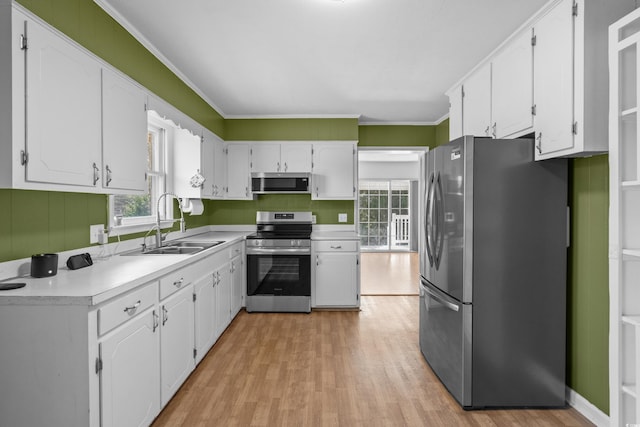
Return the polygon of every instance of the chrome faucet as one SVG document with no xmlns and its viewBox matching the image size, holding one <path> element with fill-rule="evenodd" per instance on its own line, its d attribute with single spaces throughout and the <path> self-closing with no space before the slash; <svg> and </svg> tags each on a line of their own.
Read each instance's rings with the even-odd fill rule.
<svg viewBox="0 0 640 427">
<path fill-rule="evenodd" d="M 183 213 L 182 204 L 182 199 L 173 193 L 167 192 L 158 197 L 156 213 L 156 223 L 154 227 L 156 228 L 156 248 L 160 248 L 162 245 L 162 241 L 163 239 L 161 229 L 160 206 L 161 200 L 167 196 L 170 196 L 178 200 L 178 205 L 180 212 L 180 230 L 182 233 L 186 232 L 186 226 Z M 176 219 L 165 219 L 165 221 L 176 221 Z"/>
</svg>

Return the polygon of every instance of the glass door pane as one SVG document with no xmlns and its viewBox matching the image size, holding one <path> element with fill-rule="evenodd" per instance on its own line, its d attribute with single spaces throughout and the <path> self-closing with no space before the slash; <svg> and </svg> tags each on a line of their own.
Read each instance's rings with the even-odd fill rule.
<svg viewBox="0 0 640 427">
<path fill-rule="evenodd" d="M 361 247 L 365 250 L 408 250 L 410 232 L 409 223 L 409 181 L 359 181 L 359 218 L 361 241 Z"/>
</svg>

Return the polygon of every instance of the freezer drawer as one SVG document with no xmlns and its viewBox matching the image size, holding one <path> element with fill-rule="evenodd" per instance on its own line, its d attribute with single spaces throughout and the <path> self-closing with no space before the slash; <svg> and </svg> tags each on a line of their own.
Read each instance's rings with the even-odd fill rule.
<svg viewBox="0 0 640 427">
<path fill-rule="evenodd" d="M 471 404 L 470 351 L 471 336 L 465 325 L 468 321 L 470 327 L 471 311 L 471 305 L 458 302 L 431 285 L 425 280 L 421 278 L 420 291 L 420 330 L 419 337 L 421 350 L 426 360 L 439 378 L 456 400 L 463 406 L 470 406 Z"/>
</svg>

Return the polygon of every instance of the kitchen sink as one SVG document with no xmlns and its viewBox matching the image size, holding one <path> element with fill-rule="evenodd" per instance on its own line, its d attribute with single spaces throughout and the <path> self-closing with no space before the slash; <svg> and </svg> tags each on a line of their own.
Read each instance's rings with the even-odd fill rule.
<svg viewBox="0 0 640 427">
<path fill-rule="evenodd" d="M 137 250 L 122 253 L 121 255 L 126 256 L 155 255 L 168 254 L 173 255 L 187 255 L 194 254 L 218 245 L 224 243 L 224 241 L 208 241 L 204 242 L 200 241 L 176 241 L 161 247 L 148 249 L 143 251 Z"/>
</svg>

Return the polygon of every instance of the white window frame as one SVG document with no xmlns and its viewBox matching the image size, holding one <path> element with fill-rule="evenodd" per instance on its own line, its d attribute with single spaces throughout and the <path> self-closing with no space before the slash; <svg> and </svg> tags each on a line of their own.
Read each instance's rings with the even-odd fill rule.
<svg viewBox="0 0 640 427">
<path fill-rule="evenodd" d="M 147 177 L 153 179 L 155 178 L 160 185 L 155 184 L 152 188 L 151 200 L 152 214 L 153 215 L 127 218 L 122 218 L 120 224 L 117 224 L 116 217 L 114 213 L 114 195 L 109 195 L 109 228 L 119 234 L 128 234 L 149 231 L 156 223 L 156 209 L 158 198 L 164 193 L 171 190 L 167 188 L 170 182 L 169 175 L 168 153 L 170 148 L 173 126 L 170 122 L 161 119 L 151 114 L 148 117 L 148 131 L 152 132 L 156 135 L 157 141 L 154 148 L 157 152 L 153 154 L 157 158 L 155 164 L 162 167 L 155 170 L 147 170 Z M 160 210 L 161 228 L 171 227 L 174 221 L 167 221 L 166 218 L 173 218 L 173 197 L 166 197 L 163 203 L 159 206 Z"/>
</svg>

